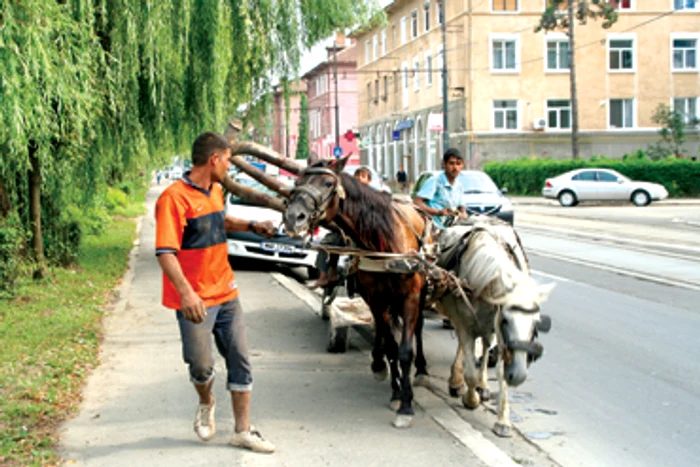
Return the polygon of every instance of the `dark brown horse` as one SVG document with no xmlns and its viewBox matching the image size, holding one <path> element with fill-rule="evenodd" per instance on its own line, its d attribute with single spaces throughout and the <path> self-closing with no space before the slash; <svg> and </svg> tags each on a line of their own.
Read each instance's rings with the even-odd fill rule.
<svg viewBox="0 0 700 467">
<path fill-rule="evenodd" d="M 418 252 L 422 242 L 432 242 L 424 233 L 426 221 L 411 205 L 395 203 L 386 195 L 375 191 L 342 172 L 348 158 L 331 161 L 326 160 L 317 162 L 300 173 L 284 213 L 284 223 L 289 236 L 304 236 L 320 224 L 334 223 L 362 250 L 385 253 L 405 253 Z M 370 272 L 361 268 L 358 273 L 359 292 L 372 311 L 375 323 L 375 337 L 371 368 L 378 380 L 386 377 L 385 355 L 388 360 L 391 373 L 392 409 L 398 409 L 394 427 L 408 427 L 414 414 L 412 406 L 413 393 L 411 388 L 410 373 L 414 355 L 412 338 L 416 337 L 416 379 L 427 377 L 426 362 L 423 353 L 421 333 L 423 324 L 422 309 L 425 299 L 426 279 L 423 273 Z M 392 327 L 401 330 L 400 345 L 394 338 Z"/>
</svg>

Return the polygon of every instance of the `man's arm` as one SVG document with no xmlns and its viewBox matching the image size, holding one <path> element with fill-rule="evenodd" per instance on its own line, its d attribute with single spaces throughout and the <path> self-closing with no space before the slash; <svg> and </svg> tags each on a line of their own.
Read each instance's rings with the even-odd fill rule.
<svg viewBox="0 0 700 467">
<path fill-rule="evenodd" d="M 201 323 L 204 319 L 206 315 L 206 308 L 202 299 L 196 294 L 187 280 L 174 253 L 161 253 L 157 258 L 160 265 L 165 274 L 175 287 L 181 299 L 181 310 L 185 318 L 195 323 Z"/>
<path fill-rule="evenodd" d="M 242 232 L 249 231 L 269 237 L 267 238 L 274 236 L 276 230 L 273 223 L 270 221 L 256 222 L 258 221 L 250 221 L 226 215 L 225 218 L 225 229 L 229 232 Z"/>
<path fill-rule="evenodd" d="M 440 209 L 434 208 L 429 207 L 426 203 L 424 199 L 417 196 L 413 200 L 414 204 L 420 209 L 429 214 L 433 216 L 447 216 L 455 214 L 451 209 L 447 208 Z"/>
</svg>

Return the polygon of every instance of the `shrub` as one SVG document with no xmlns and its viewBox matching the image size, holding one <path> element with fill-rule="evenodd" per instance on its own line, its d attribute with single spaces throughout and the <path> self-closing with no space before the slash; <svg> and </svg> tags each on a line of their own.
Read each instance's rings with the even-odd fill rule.
<svg viewBox="0 0 700 467">
<path fill-rule="evenodd" d="M 112 187 L 108 187 L 107 193 L 105 199 L 106 205 L 110 212 L 113 212 L 117 207 L 124 208 L 128 203 L 128 197 L 127 195 L 128 191 L 126 192 L 120 189 L 117 189 Z"/>
<path fill-rule="evenodd" d="M 488 173 L 499 187 L 507 187 L 511 194 L 520 195 L 540 195 L 545 180 L 571 170 L 584 167 L 596 167 L 613 169 L 634 180 L 642 180 L 661 184 L 665 186 L 671 197 L 700 196 L 700 163 L 673 157 L 669 157 L 655 161 L 649 160 L 645 152 L 640 150 L 620 160 L 597 156 L 588 160 L 560 160 L 523 158 L 505 162 L 492 162 L 484 165 L 484 171 Z"/>
</svg>

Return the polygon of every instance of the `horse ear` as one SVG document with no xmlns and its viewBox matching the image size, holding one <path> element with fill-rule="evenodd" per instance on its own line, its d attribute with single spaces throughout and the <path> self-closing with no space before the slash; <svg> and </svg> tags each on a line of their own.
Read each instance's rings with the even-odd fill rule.
<svg viewBox="0 0 700 467">
<path fill-rule="evenodd" d="M 341 173 L 344 168 L 351 155 L 352 154 L 348 154 L 348 155 L 335 160 L 330 164 L 330 168 L 335 172 L 339 174 L 340 173 Z"/>
<path fill-rule="evenodd" d="M 537 291 L 538 295 L 539 303 L 542 303 L 548 299 L 550 295 L 556 284 L 554 283 L 549 283 L 547 284 L 542 284 L 538 285 Z"/>
</svg>

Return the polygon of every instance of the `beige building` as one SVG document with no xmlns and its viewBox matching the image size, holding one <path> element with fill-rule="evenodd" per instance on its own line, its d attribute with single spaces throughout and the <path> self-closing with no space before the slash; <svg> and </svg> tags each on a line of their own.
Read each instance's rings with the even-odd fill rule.
<svg viewBox="0 0 700 467">
<path fill-rule="evenodd" d="M 451 145 L 460 148 L 469 159 L 469 166 L 480 167 L 486 162 L 523 156 L 570 157 L 571 108 L 570 103 L 569 42 L 565 33 L 533 32 L 545 7 L 545 0 L 396 0 L 385 8 L 389 23 L 353 34 L 358 44 L 359 127 L 363 140 L 362 160 L 392 178 L 402 163 L 412 179 L 423 170 L 440 168 L 442 149 L 442 86 L 443 40 L 440 14 L 443 2 L 446 6 L 446 60 L 448 72 L 448 126 Z M 575 48 L 582 157 L 599 154 L 615 157 L 658 141 L 658 129 L 652 121 L 653 110 L 661 103 L 673 106 L 689 118 L 698 117 L 700 88 L 700 0 L 620 0 L 618 23 L 605 30 L 599 21 L 576 27 Z M 698 156 L 698 131 L 690 131 L 687 157 Z"/>
</svg>

